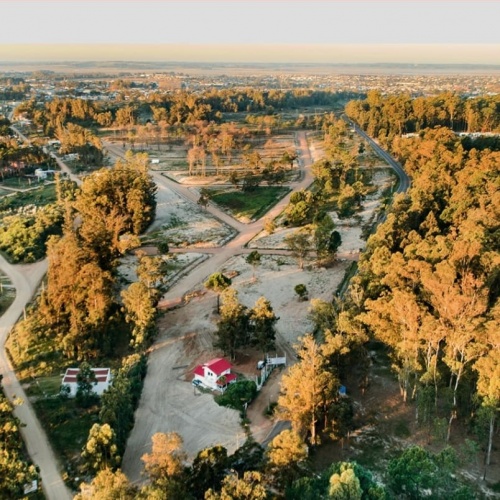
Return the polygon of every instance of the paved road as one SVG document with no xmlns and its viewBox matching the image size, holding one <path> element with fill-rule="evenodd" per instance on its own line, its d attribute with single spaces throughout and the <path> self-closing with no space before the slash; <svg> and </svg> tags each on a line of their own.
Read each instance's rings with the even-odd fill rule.
<svg viewBox="0 0 500 500">
<path fill-rule="evenodd" d="M 388 152 L 383 149 L 353 121 L 346 117 L 344 119 L 348 121 L 355 131 L 369 143 L 376 153 L 390 165 L 396 173 L 400 180 L 399 185 L 395 192 L 402 193 L 407 191 L 411 184 L 411 180 L 402 167 Z"/>
<path fill-rule="evenodd" d="M 48 269 L 46 259 L 30 265 L 10 265 L 0 254 L 0 267 L 4 273 L 8 275 L 16 291 L 16 298 L 9 308 L 0 318 L 0 372 L 3 377 L 2 384 L 6 395 L 10 401 L 20 397 L 24 404 L 15 407 L 14 413 L 24 426 L 20 429 L 31 459 L 40 469 L 43 490 L 48 500 L 70 500 L 73 496 L 63 481 L 59 469 L 58 464 L 44 430 L 41 426 L 31 405 L 10 364 L 5 351 L 5 342 L 11 329 L 23 313 L 23 309 L 29 302 L 35 293 L 41 280 Z"/>
</svg>

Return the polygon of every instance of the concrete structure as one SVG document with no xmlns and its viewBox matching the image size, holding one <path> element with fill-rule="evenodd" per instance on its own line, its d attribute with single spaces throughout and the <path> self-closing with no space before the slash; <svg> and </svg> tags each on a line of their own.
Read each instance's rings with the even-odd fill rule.
<svg viewBox="0 0 500 500">
<path fill-rule="evenodd" d="M 95 375 L 96 380 L 94 383 L 93 392 L 98 395 L 102 395 L 105 390 L 108 389 L 111 382 L 111 372 L 109 368 L 91 368 Z M 68 368 L 62 380 L 62 387 L 69 387 L 69 397 L 75 397 L 78 388 L 77 377 L 80 370 L 79 368 Z"/>
<path fill-rule="evenodd" d="M 229 362 L 222 358 L 215 358 L 202 365 L 196 366 L 194 370 L 194 377 L 193 382 L 199 380 L 203 386 L 223 392 L 228 385 L 236 381 L 237 375 L 231 372 L 232 366 Z"/>
</svg>

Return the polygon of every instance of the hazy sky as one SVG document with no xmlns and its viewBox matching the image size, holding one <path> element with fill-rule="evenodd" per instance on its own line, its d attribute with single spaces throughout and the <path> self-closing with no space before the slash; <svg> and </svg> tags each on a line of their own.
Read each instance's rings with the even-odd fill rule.
<svg viewBox="0 0 500 500">
<path fill-rule="evenodd" d="M 246 61 L 304 61 L 345 62 L 349 60 L 372 62 L 476 62 L 500 64 L 500 1 L 364 0 L 339 1 L 325 0 L 282 0 L 224 1 L 106 0 L 54 1 L 0 0 L 0 60 L 107 59 Z"/>
</svg>

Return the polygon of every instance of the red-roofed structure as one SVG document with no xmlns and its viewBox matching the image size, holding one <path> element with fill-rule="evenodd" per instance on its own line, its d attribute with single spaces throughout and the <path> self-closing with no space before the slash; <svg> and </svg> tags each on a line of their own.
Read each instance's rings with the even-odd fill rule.
<svg viewBox="0 0 500 500">
<path fill-rule="evenodd" d="M 108 389 L 112 379 L 111 370 L 108 368 L 91 368 L 95 376 L 95 380 L 93 390 L 94 394 L 101 395 L 107 389 Z M 69 387 L 69 391 L 68 395 L 72 397 L 76 396 L 77 388 L 78 390 L 77 376 L 80 370 L 79 368 L 68 368 L 65 373 L 62 380 L 62 387 Z"/>
<path fill-rule="evenodd" d="M 196 366 L 194 370 L 194 380 L 199 380 L 203 386 L 216 390 L 224 391 L 228 384 L 235 382 L 237 378 L 236 374 L 231 373 L 232 366 L 228 361 L 223 358 L 215 358 L 202 365 Z"/>
</svg>

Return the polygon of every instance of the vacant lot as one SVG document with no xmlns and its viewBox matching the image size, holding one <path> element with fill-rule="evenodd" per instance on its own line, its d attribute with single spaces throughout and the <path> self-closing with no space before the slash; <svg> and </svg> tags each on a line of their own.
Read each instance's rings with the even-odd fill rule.
<svg viewBox="0 0 500 500">
<path fill-rule="evenodd" d="M 122 468 L 132 481 L 140 481 L 142 467 L 141 456 L 150 451 L 151 437 L 154 433 L 176 431 L 183 437 L 185 450 L 191 459 L 203 448 L 222 443 L 231 454 L 245 439 L 238 412 L 216 405 L 211 394 L 201 394 L 191 386 L 192 370 L 196 365 L 222 354 L 212 347 L 217 318 L 215 293 L 205 293 L 200 283 L 200 296 L 194 298 L 185 306 L 165 313 L 159 322 L 160 334 L 149 357 L 148 371 L 141 400 L 136 415 L 136 424 L 129 439 Z M 347 262 L 340 262 L 330 270 L 318 269 L 300 271 L 292 258 L 280 256 L 263 256 L 261 265 L 256 270 L 256 280 L 252 278 L 253 270 L 240 255 L 229 260 L 223 269 L 227 273 L 236 274 L 233 283 L 242 304 L 252 307 L 260 295 L 268 298 L 280 319 L 277 325 L 279 335 L 278 344 L 290 354 L 291 347 L 301 335 L 311 331 L 312 325 L 307 316 L 309 301 L 299 301 L 293 289 L 296 283 L 305 283 L 312 297 L 319 297 L 328 300 L 342 279 Z M 255 358 L 263 355 L 253 350 L 245 355 L 237 357 L 233 370 L 250 378 L 255 374 Z M 272 399 L 276 399 L 278 390 L 276 383 Z"/>
</svg>

